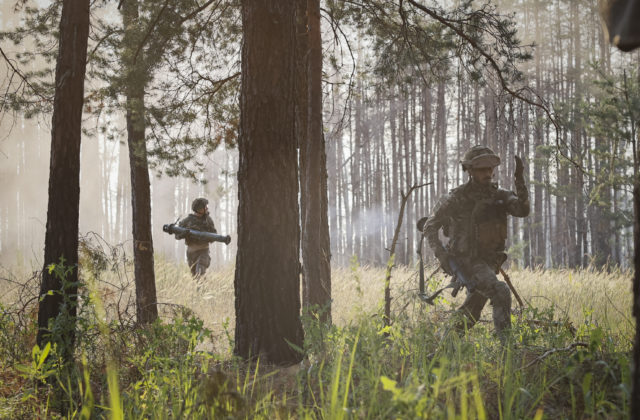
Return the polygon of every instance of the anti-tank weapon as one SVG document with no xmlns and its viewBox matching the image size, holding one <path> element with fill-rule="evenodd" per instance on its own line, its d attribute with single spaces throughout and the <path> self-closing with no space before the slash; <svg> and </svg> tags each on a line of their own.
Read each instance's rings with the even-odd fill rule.
<svg viewBox="0 0 640 420">
<path fill-rule="evenodd" d="M 221 242 L 227 245 L 230 243 L 231 239 L 230 235 L 220 235 L 215 233 L 198 231 L 196 230 L 184 228 L 176 225 L 172 223 L 163 225 L 163 231 L 170 234 L 175 234 L 177 239 L 187 238 L 200 241 L 209 242 Z"/>
</svg>

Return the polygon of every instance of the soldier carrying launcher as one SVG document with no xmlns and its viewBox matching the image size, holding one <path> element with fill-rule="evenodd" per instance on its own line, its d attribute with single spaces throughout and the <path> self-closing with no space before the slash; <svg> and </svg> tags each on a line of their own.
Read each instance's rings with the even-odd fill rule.
<svg viewBox="0 0 640 420">
<path fill-rule="evenodd" d="M 175 234 L 176 239 L 185 239 L 187 247 L 186 254 L 188 263 L 193 277 L 203 276 L 210 264 L 209 245 L 210 242 L 222 242 L 228 245 L 231 239 L 230 236 L 218 235 L 213 221 L 209 215 L 208 208 L 208 200 L 204 198 L 196 198 L 192 204 L 192 208 L 193 212 L 179 222 L 178 227 L 174 224 L 164 225 L 162 230 L 170 234 Z"/>
</svg>

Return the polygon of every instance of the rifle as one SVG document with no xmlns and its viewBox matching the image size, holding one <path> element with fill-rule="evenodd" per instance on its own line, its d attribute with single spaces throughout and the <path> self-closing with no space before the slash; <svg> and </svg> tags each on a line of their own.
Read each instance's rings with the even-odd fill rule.
<svg viewBox="0 0 640 420">
<path fill-rule="evenodd" d="M 422 233 L 417 252 L 420 258 L 419 289 L 418 297 L 426 303 L 432 305 L 435 299 L 446 289 L 453 289 L 451 293 L 453 297 L 456 297 L 462 287 L 466 287 L 471 293 L 475 288 L 475 283 L 471 278 L 466 275 L 457 260 L 453 257 L 449 257 L 449 266 L 453 272 L 450 284 L 438 290 L 430 296 L 425 295 L 425 287 L 424 264 L 422 256 L 422 251 L 424 239 L 424 228 L 427 221 L 427 217 L 424 217 L 417 221 L 417 229 Z M 429 277 L 431 278 L 441 267 L 438 267 Z"/>
<path fill-rule="evenodd" d="M 452 281 L 446 286 L 438 290 L 430 296 L 426 296 L 423 292 L 420 295 L 421 300 L 430 305 L 433 305 L 434 300 L 445 290 L 452 289 L 451 296 L 456 297 L 459 292 L 463 287 L 467 288 L 469 292 L 474 292 L 476 285 L 472 277 L 467 276 L 462 268 L 454 257 L 449 257 L 449 265 L 452 271 Z"/>
<path fill-rule="evenodd" d="M 199 231 L 180 227 L 173 223 L 163 225 L 163 231 L 169 234 L 174 234 L 177 236 L 187 237 L 190 239 L 207 242 L 221 242 L 227 245 L 230 243 L 231 239 L 230 235 L 220 235 L 215 233 Z"/>
</svg>

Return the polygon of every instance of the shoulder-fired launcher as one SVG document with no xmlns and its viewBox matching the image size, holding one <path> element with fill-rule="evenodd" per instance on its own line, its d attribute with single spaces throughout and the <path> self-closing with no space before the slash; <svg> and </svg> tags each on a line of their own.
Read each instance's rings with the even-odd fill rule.
<svg viewBox="0 0 640 420">
<path fill-rule="evenodd" d="M 183 228 L 172 223 L 163 225 L 163 231 L 170 234 L 175 234 L 178 240 L 187 237 L 191 239 L 208 242 L 221 242 L 227 245 L 230 243 L 231 239 L 230 235 L 220 235 L 215 233 L 198 231 L 191 229 Z"/>
</svg>

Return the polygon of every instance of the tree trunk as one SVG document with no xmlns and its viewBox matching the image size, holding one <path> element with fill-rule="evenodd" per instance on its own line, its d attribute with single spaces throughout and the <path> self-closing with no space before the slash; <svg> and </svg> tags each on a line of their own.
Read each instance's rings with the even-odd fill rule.
<svg viewBox="0 0 640 420">
<path fill-rule="evenodd" d="M 536 254 L 532 256 L 532 262 L 534 266 L 544 266 L 546 262 L 546 244 L 544 236 L 543 221 L 543 205 L 542 201 L 543 191 L 543 177 L 541 161 L 542 158 L 540 149 L 543 145 L 543 129 L 541 121 L 543 115 L 538 107 L 535 112 L 536 122 L 534 128 L 534 181 L 536 184 L 534 192 L 534 198 L 533 215 L 534 223 L 532 231 L 532 239 L 535 245 L 532 247 Z M 542 84 L 542 68 L 540 54 L 536 54 L 536 90 L 541 92 Z M 542 30 L 540 26 L 539 10 L 536 7 L 535 16 L 536 40 L 540 39 L 542 35 Z"/>
<path fill-rule="evenodd" d="M 127 209 L 128 207 L 126 197 L 129 189 L 130 175 L 127 163 L 128 150 L 125 146 L 118 143 L 118 163 L 117 182 L 116 205 L 115 226 L 112 228 L 117 230 L 114 233 L 114 237 L 116 241 L 121 243 L 125 241 L 128 236 L 125 220 L 127 220 Z"/>
<path fill-rule="evenodd" d="M 125 47 L 125 56 L 123 60 L 127 72 L 126 77 L 126 118 L 131 180 L 133 248 L 134 254 L 134 272 L 136 292 L 136 311 L 138 323 L 151 323 L 158 318 L 154 268 L 153 244 L 151 226 L 151 203 L 150 184 L 145 137 L 145 117 L 144 90 L 146 75 L 143 66 L 140 65 L 141 59 L 135 62 L 127 55 L 138 41 L 137 36 L 138 0 L 128 0 L 123 5 L 123 22 L 125 29 L 123 43 Z"/>
<path fill-rule="evenodd" d="M 44 264 L 40 294 L 43 298 L 39 306 L 37 343 L 42 347 L 50 338 L 49 323 L 59 315 L 68 317 L 62 337 L 56 337 L 63 350 L 63 355 L 67 361 L 71 361 L 75 336 L 75 324 L 76 308 L 74 304 L 64 305 L 65 298 L 75 301 L 77 292 L 78 234 L 80 179 L 81 118 L 82 114 L 89 24 L 89 0 L 64 0 L 61 13 L 58 57 L 56 65 L 54 107 L 53 111 L 48 201 Z M 50 264 L 58 264 L 63 260 L 70 272 L 62 279 L 49 269 Z"/>
<path fill-rule="evenodd" d="M 338 83 L 334 83 L 332 90 L 332 99 L 334 104 L 331 115 L 331 121 L 332 131 L 327 146 L 327 152 L 328 158 L 327 162 L 328 174 L 330 225 L 331 231 L 330 235 L 331 241 L 331 250 L 334 255 L 338 255 L 339 263 L 343 250 L 341 245 L 342 227 L 340 215 L 340 174 L 341 162 L 338 158 L 338 149 L 341 144 L 339 140 L 342 132 L 340 124 L 341 114 L 339 109 L 337 109 L 337 103 L 339 99 L 339 90 Z"/>
<path fill-rule="evenodd" d="M 635 341 L 633 353 L 633 362 L 631 404 L 631 419 L 635 420 L 640 419 L 640 183 L 636 177 L 634 192 L 634 253 L 634 265 L 635 271 L 633 283 L 633 296 L 634 294 L 632 314 L 635 318 L 636 324 L 636 328 Z"/>
<path fill-rule="evenodd" d="M 306 167 L 301 179 L 305 186 L 302 200 L 304 204 L 302 218 L 303 296 L 304 306 L 316 306 L 321 308 L 321 319 L 327 322 L 331 322 L 330 302 L 331 298 L 330 245 L 328 221 L 327 182 L 326 157 L 322 118 L 322 48 L 320 26 L 320 7 L 319 0 L 308 0 L 307 9 L 309 34 L 308 91 L 308 112 L 306 141 L 301 144 L 300 154 L 305 156 Z"/>
<path fill-rule="evenodd" d="M 294 83 L 295 101 L 295 135 L 298 151 L 300 184 L 300 192 L 301 236 L 304 241 L 305 231 L 304 219 L 307 194 L 306 189 L 307 185 L 305 181 L 307 162 L 307 157 L 306 148 L 308 144 L 309 94 L 309 90 L 308 86 L 309 78 L 309 30 L 307 8 L 307 0 L 295 0 L 296 11 L 295 23 L 296 27 L 295 48 L 295 78 Z M 302 281 L 304 286 L 305 281 L 303 272 L 303 277 Z"/>
<path fill-rule="evenodd" d="M 238 247 L 234 285 L 236 316 L 235 353 L 245 359 L 259 357 L 265 362 L 280 364 L 298 363 L 304 356 L 289 345 L 303 347 L 303 335 L 300 313 L 299 215 L 294 106 L 295 38 L 295 3 L 272 0 L 242 0 L 242 19 L 244 38 L 242 53 L 242 82 L 240 102 L 241 117 L 240 122 L 238 186 L 239 190 L 238 227 Z"/>
<path fill-rule="evenodd" d="M 438 184 L 438 196 L 440 197 L 448 192 L 448 184 L 447 169 L 448 163 L 447 158 L 446 135 L 447 128 L 446 115 L 445 90 L 444 82 L 439 82 L 437 89 L 436 129 L 436 143 L 438 146 L 438 162 L 437 166 Z"/>
</svg>

